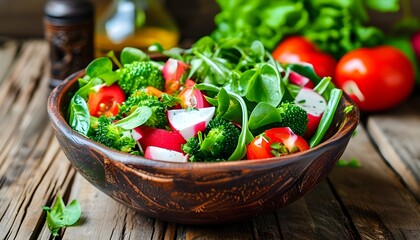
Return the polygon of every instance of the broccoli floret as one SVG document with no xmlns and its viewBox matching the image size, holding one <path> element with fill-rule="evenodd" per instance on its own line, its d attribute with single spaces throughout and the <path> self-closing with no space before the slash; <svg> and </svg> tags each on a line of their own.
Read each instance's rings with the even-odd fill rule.
<svg viewBox="0 0 420 240">
<path fill-rule="evenodd" d="M 157 128 L 166 128 L 168 125 L 168 121 L 166 113 L 168 107 L 162 102 L 156 96 L 150 95 L 140 90 L 139 90 L 128 97 L 124 103 L 120 106 L 119 111 L 117 118 L 122 118 L 129 115 L 137 108 L 143 106 L 147 106 L 152 110 L 152 114 L 148 120 L 144 124 L 144 125 Z"/>
<path fill-rule="evenodd" d="M 113 123 L 114 117 L 108 118 L 104 116 L 100 116 L 97 120 L 94 125 L 91 125 L 93 131 L 90 137 L 93 140 L 104 145 L 114 149 L 128 153 L 136 154 L 138 152 L 135 151 L 136 143 L 132 136 L 130 131 L 121 128 L 114 125 Z"/>
<path fill-rule="evenodd" d="M 190 138 L 186 143 L 182 145 L 182 149 L 185 153 L 189 154 L 189 161 L 194 162 L 200 162 L 208 160 L 210 160 L 211 159 L 206 159 L 206 157 L 203 152 L 200 151 L 200 144 L 202 140 L 202 134 L 203 133 L 199 132 L 197 137 Z"/>
<path fill-rule="evenodd" d="M 190 139 L 182 146 L 182 150 L 189 155 L 189 160 L 195 162 L 218 161 L 224 161 L 229 158 L 236 148 L 240 133 L 240 130 L 231 122 L 227 120 L 220 118 L 215 118 L 210 121 L 204 133 L 204 135 L 199 132 L 198 136 Z"/>
<path fill-rule="evenodd" d="M 140 89 L 150 86 L 154 87 L 160 90 L 164 90 L 164 79 L 162 73 L 158 67 L 149 62 L 143 61 L 144 62 L 136 61 L 125 65 L 124 64 L 123 68 L 117 70 L 120 79 L 119 79 L 118 83 L 125 93 L 129 95 L 135 92 Z"/>
<path fill-rule="evenodd" d="M 283 127 L 290 127 L 291 130 L 296 134 L 301 136 L 305 134 L 307 130 L 308 117 L 307 114 L 306 110 L 292 103 L 283 103 L 277 108 L 281 116 L 281 121 L 279 125 Z"/>
</svg>

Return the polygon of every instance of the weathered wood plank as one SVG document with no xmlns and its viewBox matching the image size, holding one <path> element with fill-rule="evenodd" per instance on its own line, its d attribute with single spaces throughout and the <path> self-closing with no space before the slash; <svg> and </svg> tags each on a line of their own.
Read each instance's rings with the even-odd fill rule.
<svg viewBox="0 0 420 240">
<path fill-rule="evenodd" d="M 258 217 L 252 220 L 254 236 L 254 239 L 258 240 L 271 239 L 281 239 L 282 235 L 279 227 L 279 223 L 276 215 L 274 211 L 273 213 L 269 213 Z"/>
<path fill-rule="evenodd" d="M 375 141 L 377 145 L 384 157 L 400 176 L 415 195 L 420 202 L 420 94 L 394 110 L 383 114 L 373 115 L 369 117 L 367 127 L 371 136 Z"/>
<path fill-rule="evenodd" d="M 218 225 L 192 226 L 180 225 L 178 226 L 177 237 L 176 239 L 183 239 L 187 240 L 198 239 L 205 239 L 209 240 L 216 239 L 214 240 L 221 239 L 244 239 L 242 240 L 250 239 L 254 239 L 253 234 L 251 222 L 239 222 L 237 223 Z"/>
<path fill-rule="evenodd" d="M 42 206 L 51 204 L 56 194 L 60 189 L 65 193 L 75 172 L 68 162 L 63 160 L 63 155 L 53 137 L 52 130 L 47 119 L 46 106 L 46 101 L 49 91 L 47 73 L 48 68 L 44 59 L 47 59 L 47 48 L 45 43 L 41 41 L 31 41 L 24 45 L 9 74 L 2 83 L 0 89 L 0 108 L 2 112 L 0 124 L 2 131 L 0 159 L 0 239 L 25 239 L 36 238 L 45 226 L 45 215 L 42 210 Z"/>
<path fill-rule="evenodd" d="M 311 191 L 307 193 L 304 197 L 292 203 L 288 206 L 277 211 L 277 217 L 279 221 L 281 232 L 285 239 L 312 239 L 316 238 L 321 239 L 353 239 L 355 234 L 352 230 L 348 220 L 342 211 L 339 204 L 327 182 L 328 181 L 323 181 Z"/>
<path fill-rule="evenodd" d="M 340 168 L 336 168 L 329 177 L 331 184 L 335 189 L 351 219 L 362 239 L 419 239 L 420 235 L 420 206 L 412 194 L 403 185 L 395 174 L 386 164 L 375 150 L 368 137 L 366 132 L 363 127 L 359 126 L 356 136 L 351 140 L 348 147 L 343 155 L 343 159 L 350 159 L 355 158 L 359 160 L 362 166 L 359 168 L 352 168 L 346 167 Z"/>
<path fill-rule="evenodd" d="M 82 219 L 77 226 L 67 228 L 64 232 L 63 239 L 86 239 L 90 237 L 94 237 L 98 239 L 162 239 L 164 235 L 165 223 L 154 219 L 146 217 L 130 209 L 115 201 L 101 192 L 79 175 L 78 173 L 71 190 L 70 200 L 74 199 L 78 199 L 82 209 Z"/>
<path fill-rule="evenodd" d="M 10 68 L 10 67 L 15 59 L 17 51 L 19 44 L 18 42 L 14 40 L 4 39 L 0 39 L 0 83 L 3 81 Z"/>
</svg>

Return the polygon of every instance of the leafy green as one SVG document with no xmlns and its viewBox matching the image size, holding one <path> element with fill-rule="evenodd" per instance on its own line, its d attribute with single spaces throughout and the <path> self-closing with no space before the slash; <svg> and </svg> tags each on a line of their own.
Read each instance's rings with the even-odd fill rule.
<svg viewBox="0 0 420 240">
<path fill-rule="evenodd" d="M 237 145 L 234 152 L 232 154 L 229 158 L 228 160 L 239 160 L 243 158 L 245 156 L 246 152 L 246 144 L 250 143 L 253 139 L 253 135 L 250 132 L 247 126 L 248 126 L 248 112 L 247 107 L 242 97 L 234 93 L 230 92 L 228 92 L 230 98 L 234 99 L 235 100 L 239 103 L 241 111 L 241 127 L 242 125 L 241 131 Z M 203 83 L 197 85 L 197 88 L 201 90 L 205 90 L 215 92 L 220 92 L 221 90 L 222 89 L 211 84 Z"/>
<path fill-rule="evenodd" d="M 69 112 L 69 125 L 75 130 L 83 135 L 87 135 L 90 125 L 90 115 L 87 104 L 87 100 L 89 93 L 95 91 L 95 87 L 102 83 L 102 79 L 96 78 L 91 78 L 91 80 L 77 91 L 70 101 Z"/>
<path fill-rule="evenodd" d="M 399 9 L 399 0 L 366 0 L 366 5 L 371 9 L 381 12 L 397 12 Z"/>
<path fill-rule="evenodd" d="M 152 114 L 152 109 L 146 106 L 140 106 L 142 107 L 137 107 L 131 114 L 124 118 L 114 123 L 115 127 L 120 127 L 127 130 L 130 130 L 143 124 L 149 119 Z"/>
<path fill-rule="evenodd" d="M 249 125 L 248 125 L 251 130 L 256 129 L 274 122 L 281 122 L 282 119 L 279 111 L 277 111 L 277 108 L 269 104 L 264 102 L 261 102 L 257 104 L 257 105 L 253 110 L 249 118 Z"/>
<path fill-rule="evenodd" d="M 359 160 L 355 158 L 353 158 L 349 160 L 348 161 L 343 159 L 340 159 L 338 160 L 336 165 L 339 167 L 346 167 L 357 168 L 361 167 L 361 164 Z"/>
<path fill-rule="evenodd" d="M 281 102 L 284 91 L 284 88 L 279 74 L 273 66 L 267 63 L 259 67 L 258 66 L 254 69 L 244 72 L 240 79 L 241 86 L 246 86 L 246 92 L 245 96 L 248 100 L 256 102 L 265 102 L 270 104 L 273 106 L 278 106 Z"/>
<path fill-rule="evenodd" d="M 330 53 L 336 57 L 340 57 L 347 51 L 364 46 L 373 46 L 383 41 L 383 33 L 378 28 L 366 25 L 369 19 L 369 11 L 390 12 L 397 12 L 399 8 L 399 0 L 393 0 L 305 0 L 257 1 L 235 0 L 217 0 L 221 10 L 215 17 L 216 28 L 211 34 L 216 40 L 239 36 L 249 42 L 259 39 L 269 51 L 273 50 L 280 41 L 290 35 L 303 35 L 313 41 L 323 50 Z"/>
<path fill-rule="evenodd" d="M 52 207 L 44 206 L 43 209 L 47 214 L 46 220 L 48 227 L 51 232 L 52 236 L 59 236 L 58 232 L 62 227 L 66 227 L 74 225 L 77 222 L 81 215 L 81 208 L 79 203 L 75 198 L 71 203 L 66 206 L 61 196 L 58 195 L 56 200 Z"/>
<path fill-rule="evenodd" d="M 86 74 L 87 75 L 93 78 L 93 77 L 97 77 L 103 74 L 110 72 L 112 72 L 113 69 L 112 62 L 108 57 L 102 57 L 94 60 L 87 66 L 85 70 Z"/>
<path fill-rule="evenodd" d="M 80 133 L 84 135 L 88 133 L 90 125 L 90 116 L 87 104 L 86 101 L 79 95 L 77 94 L 71 99 L 70 108 L 69 125 L 75 130 Z"/>
<path fill-rule="evenodd" d="M 148 55 L 141 50 L 136 48 L 130 47 L 125 47 L 122 51 L 120 56 L 121 62 L 122 65 L 129 64 L 135 61 L 145 61 L 150 59 Z"/>
</svg>

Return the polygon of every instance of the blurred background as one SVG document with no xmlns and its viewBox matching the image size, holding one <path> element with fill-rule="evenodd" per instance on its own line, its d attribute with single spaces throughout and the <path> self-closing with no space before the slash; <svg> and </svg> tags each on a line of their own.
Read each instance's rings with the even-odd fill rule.
<svg viewBox="0 0 420 240">
<path fill-rule="evenodd" d="M 164 5 L 179 27 L 181 43 L 187 41 L 195 40 L 201 36 L 208 34 L 215 28 L 214 17 L 219 11 L 219 6 L 215 0 L 176 0 L 172 1 L 163 1 Z M 42 21 L 43 15 L 43 10 L 46 0 L 0 0 L 0 36 L 8 36 L 21 38 L 38 37 L 43 37 L 43 25 Z M 389 28 L 390 24 L 394 23 L 401 18 L 401 11 L 394 13 L 387 13 L 371 12 L 370 23 L 372 25 L 381 27 L 385 31 Z M 112 0 L 91 0 L 95 5 L 98 15 L 105 8 L 111 4 Z M 412 13 L 420 13 L 420 1 L 416 0 L 411 0 Z"/>
<path fill-rule="evenodd" d="M 43 9 L 47 0 L 0 0 L 0 36 L 8 36 L 21 38 L 38 37 L 43 37 Z M 209 33 L 214 27 L 214 22 L 213 18 L 219 10 L 217 3 L 213 0 L 177 0 L 175 1 L 167 1 L 163 3 L 166 8 L 176 22 L 180 29 L 181 36 L 181 40 L 186 40 L 195 39 Z M 101 14 L 112 2 L 111 0 L 90 0 L 94 3 L 97 14 Z"/>
</svg>

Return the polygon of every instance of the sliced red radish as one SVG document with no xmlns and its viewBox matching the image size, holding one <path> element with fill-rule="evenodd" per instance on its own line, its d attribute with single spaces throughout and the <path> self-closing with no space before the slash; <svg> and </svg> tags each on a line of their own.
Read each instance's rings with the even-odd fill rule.
<svg viewBox="0 0 420 240">
<path fill-rule="evenodd" d="M 290 82 L 299 86 L 313 89 L 315 86 L 315 84 L 308 78 L 293 71 L 292 70 L 289 74 L 289 80 Z"/>
<path fill-rule="evenodd" d="M 134 139 L 141 145 L 142 149 L 152 146 L 159 147 L 171 150 L 182 152 L 181 145 L 185 143 L 186 141 L 178 132 L 165 130 L 166 129 L 159 129 L 145 126 L 141 126 L 134 129 L 132 134 Z"/>
<path fill-rule="evenodd" d="M 171 162 L 187 162 L 188 156 L 183 154 L 184 153 L 180 152 L 163 148 L 152 146 L 150 146 L 146 148 L 145 153 L 145 158 L 156 160 L 159 160 Z"/>
<path fill-rule="evenodd" d="M 295 99 L 295 103 L 307 111 L 309 121 L 307 125 L 307 131 L 303 137 L 308 138 L 314 134 L 318 126 L 321 119 L 322 115 L 326 108 L 327 103 L 323 96 L 309 88 L 302 88 L 297 95 Z"/>
<path fill-rule="evenodd" d="M 179 81 L 182 76 L 188 68 L 188 65 L 185 63 L 181 61 L 171 58 L 169 58 L 166 62 L 162 70 L 162 74 L 163 74 L 165 80 L 170 81 Z"/>
<path fill-rule="evenodd" d="M 182 76 L 188 68 L 187 64 L 181 61 L 171 58 L 169 58 L 166 62 L 162 70 L 162 73 L 164 77 L 165 81 L 165 92 L 170 93 L 172 93 L 178 90 L 180 86 L 180 80 Z"/>
<path fill-rule="evenodd" d="M 193 137 L 200 131 L 204 131 L 207 126 L 209 122 L 213 117 L 215 112 L 215 107 L 206 107 L 208 108 L 188 109 L 174 109 L 168 110 L 168 118 L 170 126 L 173 130 L 179 132 L 183 136 L 185 140 L 187 140 Z"/>
</svg>

